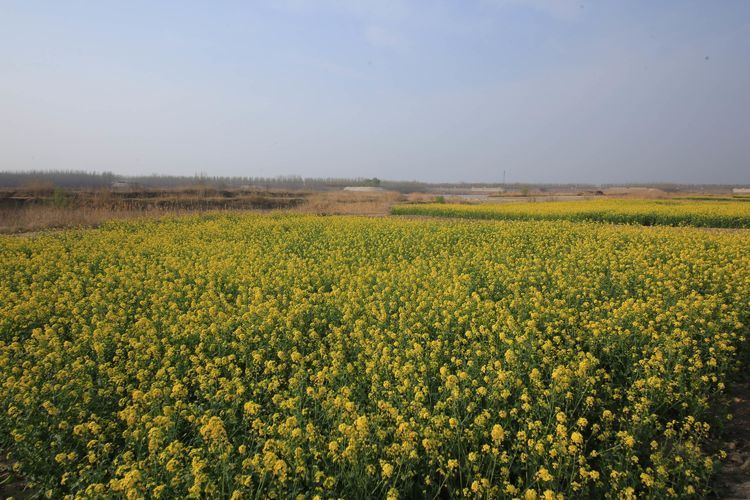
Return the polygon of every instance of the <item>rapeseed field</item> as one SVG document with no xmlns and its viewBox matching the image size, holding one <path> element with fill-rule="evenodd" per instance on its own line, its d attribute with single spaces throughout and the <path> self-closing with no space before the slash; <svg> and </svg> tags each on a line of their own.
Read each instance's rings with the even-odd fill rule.
<svg viewBox="0 0 750 500">
<path fill-rule="evenodd" d="M 486 203 L 477 205 L 459 204 L 405 204 L 392 207 L 392 214 L 397 215 L 419 215 L 500 220 L 555 220 L 588 221 L 623 224 L 708 227 L 727 228 L 750 228 L 750 204 L 744 200 L 724 201 L 645 200 L 637 199 L 620 199 L 598 200 L 590 200 L 559 202 Z"/>
<path fill-rule="evenodd" d="M 587 223 L 380 219 L 297 216 L 213 215 L 108 224 L 99 229 L 0 239 L 0 442 L 26 479 L 47 497 L 202 498 L 356 498 L 469 497 L 543 499 L 579 498 L 694 497 L 704 495 L 722 452 L 706 445 L 726 419 L 720 398 L 747 359 L 750 315 L 750 249 L 748 232 L 710 232 L 689 228 L 647 228 Z"/>
</svg>

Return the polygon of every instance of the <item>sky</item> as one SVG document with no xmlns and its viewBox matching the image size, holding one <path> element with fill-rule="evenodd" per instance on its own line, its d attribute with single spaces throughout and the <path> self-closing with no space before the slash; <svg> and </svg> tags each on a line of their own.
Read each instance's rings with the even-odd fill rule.
<svg viewBox="0 0 750 500">
<path fill-rule="evenodd" d="M 750 1 L 742 0 L 574 0 L 250 0 L 246 1 L 62 0 L 0 0 L 0 170 L 92 170 L 126 174 L 358 177 L 442 182 L 508 182 L 635 183 L 750 183 Z"/>
</svg>

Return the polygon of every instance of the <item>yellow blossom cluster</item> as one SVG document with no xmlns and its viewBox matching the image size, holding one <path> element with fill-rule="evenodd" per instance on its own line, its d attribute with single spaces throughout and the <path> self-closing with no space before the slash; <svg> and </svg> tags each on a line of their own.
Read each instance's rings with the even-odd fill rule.
<svg viewBox="0 0 750 500">
<path fill-rule="evenodd" d="M 720 233 L 688 228 L 618 227 L 591 223 L 340 218 L 282 215 L 205 215 L 149 221 L 109 223 L 99 229 L 0 239 L 0 442 L 28 480 L 50 497 L 201 498 L 353 498 L 468 497 L 550 499 L 593 497 L 683 497 L 705 493 L 716 459 L 702 447 L 723 414 L 715 401 L 747 355 L 750 287 L 750 237 L 743 231 Z"/>
<path fill-rule="evenodd" d="M 715 201 L 693 201 L 669 199 L 661 200 L 627 199 L 593 199 L 582 201 L 519 203 L 486 203 L 477 205 L 461 204 L 411 204 L 397 205 L 392 208 L 392 213 L 396 215 L 420 215 L 500 220 L 555 220 L 588 221 L 624 224 L 734 228 L 750 228 L 750 200 L 746 199 Z"/>
</svg>

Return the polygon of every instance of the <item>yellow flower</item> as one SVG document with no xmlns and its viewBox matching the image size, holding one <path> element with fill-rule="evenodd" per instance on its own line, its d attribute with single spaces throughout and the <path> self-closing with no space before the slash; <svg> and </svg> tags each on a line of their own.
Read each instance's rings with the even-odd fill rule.
<svg viewBox="0 0 750 500">
<path fill-rule="evenodd" d="M 647 487 L 649 487 L 653 485 L 653 479 L 649 474 L 645 473 L 641 473 L 640 477 L 643 484 Z"/>
<path fill-rule="evenodd" d="M 382 473 L 383 477 L 387 479 L 391 477 L 393 473 L 394 469 L 392 465 L 390 463 L 384 462 L 381 465 Z"/>
<path fill-rule="evenodd" d="M 546 468 L 541 468 L 537 471 L 536 475 L 541 481 L 545 482 L 549 482 L 553 480 L 554 478 Z"/>
<path fill-rule="evenodd" d="M 503 428 L 500 424 L 495 424 L 491 431 L 491 435 L 492 439 L 495 444 L 499 444 L 505 437 L 505 433 Z"/>
<path fill-rule="evenodd" d="M 214 443 L 222 443 L 227 441 L 227 434 L 222 421 L 219 417 L 213 416 L 208 421 L 200 430 L 201 436 L 207 441 Z"/>
<path fill-rule="evenodd" d="M 626 435 L 624 438 L 624 443 L 625 443 L 627 447 L 632 448 L 635 444 L 635 439 L 630 435 Z"/>
<path fill-rule="evenodd" d="M 575 444 L 582 445 L 584 441 L 582 434 L 578 432 L 573 432 L 571 435 L 571 441 Z"/>
<path fill-rule="evenodd" d="M 363 415 L 363 416 L 358 417 L 355 422 L 356 429 L 360 432 L 365 432 L 367 431 L 368 421 L 367 417 Z"/>
<path fill-rule="evenodd" d="M 346 497 L 356 490 L 395 498 L 402 486 L 407 495 L 559 498 L 626 497 L 645 491 L 655 498 L 705 495 L 704 486 L 723 450 L 707 456 L 704 446 L 711 434 L 709 403 L 732 381 L 747 337 L 750 255 L 747 231 L 725 232 L 536 219 L 551 218 L 675 224 L 750 223 L 750 203 L 604 199 L 580 204 L 496 204 L 426 207 L 438 214 L 535 219 L 530 222 L 328 217 L 281 214 L 214 214 L 109 223 L 95 230 L 0 238 L 0 424 L 22 460 L 12 466 L 20 475 L 46 469 L 49 498 L 76 493 L 89 497 L 212 497 L 248 490 L 269 498 L 288 498 L 306 492 L 323 497 Z M 97 482 L 109 470 L 107 484 Z"/>
</svg>

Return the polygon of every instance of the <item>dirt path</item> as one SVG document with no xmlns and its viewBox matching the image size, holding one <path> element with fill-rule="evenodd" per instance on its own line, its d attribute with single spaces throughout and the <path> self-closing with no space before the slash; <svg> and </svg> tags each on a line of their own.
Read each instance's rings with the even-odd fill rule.
<svg viewBox="0 0 750 500">
<path fill-rule="evenodd" d="M 5 452 L 0 449 L 0 499 L 11 498 L 15 500 L 28 498 L 32 496 L 32 491 L 27 489 L 19 476 L 13 472 L 11 463 L 7 459 Z"/>
<path fill-rule="evenodd" d="M 718 498 L 729 500 L 750 499 L 750 381 L 735 385 L 730 394 L 730 402 L 733 419 L 727 426 L 725 430 L 726 441 L 723 447 L 728 455 L 715 479 L 715 488 Z"/>
</svg>

